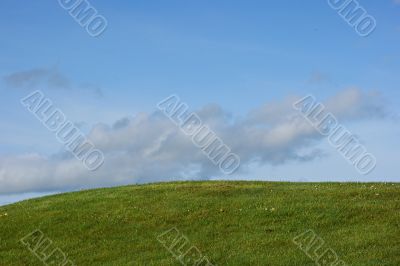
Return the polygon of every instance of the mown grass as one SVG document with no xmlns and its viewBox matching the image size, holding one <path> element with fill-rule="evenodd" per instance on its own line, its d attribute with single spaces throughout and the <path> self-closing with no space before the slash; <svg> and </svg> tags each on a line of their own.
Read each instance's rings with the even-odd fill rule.
<svg viewBox="0 0 400 266">
<path fill-rule="evenodd" d="M 181 265 L 156 237 L 168 229 L 175 227 L 215 265 L 315 265 L 314 261 L 308 257 L 291 241 L 294 237 L 310 229 L 323 239 L 327 248 L 332 248 L 347 265 L 400 265 L 400 184 L 298 183 L 242 182 L 179 182 L 92 190 L 45 197 L 7 206 L 0 207 L 0 243 L 0 265 L 44 265 L 18 240 L 38 228 L 77 265 Z"/>
</svg>

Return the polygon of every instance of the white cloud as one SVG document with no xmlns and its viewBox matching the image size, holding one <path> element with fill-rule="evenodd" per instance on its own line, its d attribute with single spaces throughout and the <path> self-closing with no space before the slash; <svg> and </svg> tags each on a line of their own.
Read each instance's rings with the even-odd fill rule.
<svg viewBox="0 0 400 266">
<path fill-rule="evenodd" d="M 91 187 L 195 178 L 202 179 L 221 176 L 218 167 L 212 164 L 204 154 L 191 142 L 190 138 L 179 131 L 181 130 L 160 112 L 149 113 L 141 113 L 133 117 L 125 117 L 112 125 L 98 124 L 92 128 L 89 137 L 98 149 L 105 153 L 105 164 L 95 172 L 88 172 L 80 162 L 66 151 L 47 158 L 36 154 L 16 156 L 0 157 L 0 193 L 10 193 L 72 189 L 83 187 Z M 323 153 L 314 147 L 322 137 L 293 109 L 292 105 L 296 98 L 292 97 L 281 102 L 269 103 L 252 111 L 245 117 L 236 119 L 216 105 L 210 105 L 196 111 L 203 121 L 241 158 L 242 164 L 240 171 L 245 172 L 249 164 L 283 164 L 290 161 L 306 161 L 321 157 Z M 326 107 L 344 121 L 363 119 L 384 115 L 382 100 L 375 94 L 352 88 L 344 91 L 326 101 Z"/>
</svg>

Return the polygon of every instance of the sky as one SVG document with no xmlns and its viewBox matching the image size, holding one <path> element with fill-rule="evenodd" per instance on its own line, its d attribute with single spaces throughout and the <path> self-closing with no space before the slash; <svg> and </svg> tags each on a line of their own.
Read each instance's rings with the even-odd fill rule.
<svg viewBox="0 0 400 266">
<path fill-rule="evenodd" d="M 246 180 L 319 182 L 336 181 L 369 182 L 400 182 L 397 166 L 400 155 L 399 137 L 400 133 L 400 0 L 361 0 L 357 1 L 376 22 L 376 29 L 366 37 L 361 36 L 326 1 L 207 1 L 117 1 L 93 0 L 89 2 L 108 23 L 103 33 L 95 38 L 62 5 L 63 1 L 47 0 L 37 1 L 3 0 L 0 12 L 0 168 L 0 205 L 36 196 L 85 189 L 142 183 L 182 180 Z M 376 167 L 366 175 L 360 174 L 350 162 L 293 107 L 293 103 L 310 94 L 336 117 L 376 159 Z M 104 154 L 104 163 L 94 171 L 88 170 L 42 122 L 36 118 L 20 100 L 38 90 L 44 98 L 48 99 Z M 175 95 L 213 131 L 240 160 L 240 167 L 231 175 L 224 174 L 191 139 L 156 105 L 171 95 Z"/>
</svg>

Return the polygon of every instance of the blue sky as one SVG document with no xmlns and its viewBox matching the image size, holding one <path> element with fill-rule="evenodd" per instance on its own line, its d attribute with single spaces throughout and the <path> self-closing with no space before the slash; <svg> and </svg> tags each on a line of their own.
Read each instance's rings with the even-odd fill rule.
<svg viewBox="0 0 400 266">
<path fill-rule="evenodd" d="M 51 192 L 141 182 L 163 181 L 163 172 L 152 171 L 148 180 L 146 171 L 136 172 L 134 164 L 115 179 L 96 181 L 97 174 L 87 180 L 57 183 L 58 177 L 53 171 L 52 186 L 35 185 L 37 177 L 30 176 L 29 185 L 13 184 L 9 190 L 12 169 L 8 162 L 25 155 L 41 156 L 50 165 L 54 156 L 65 150 L 53 135 L 20 104 L 20 99 L 36 89 L 40 89 L 73 121 L 88 135 L 100 124 L 112 126 L 116 121 L 128 117 L 134 122 L 139 113 L 151 114 L 156 111 L 156 104 L 171 94 L 176 94 L 194 110 L 204 111 L 205 106 L 212 104 L 237 119 L 246 120 L 247 114 L 265 105 L 283 103 L 288 97 L 312 94 L 323 102 L 353 87 L 359 95 L 379 94 L 379 107 L 384 109 L 385 116 L 362 116 L 342 121 L 378 159 L 377 169 L 368 176 L 362 176 L 323 139 L 314 139 L 306 148 L 319 150 L 323 156 L 317 156 L 310 161 L 284 159 L 278 163 L 269 161 L 268 155 L 261 163 L 249 163 L 245 165 L 246 170 L 230 177 L 222 177 L 212 171 L 200 172 L 211 174 L 206 178 L 327 181 L 400 181 L 396 166 L 399 155 L 400 57 L 400 4 L 393 0 L 374 1 L 364 0 L 358 1 L 377 22 L 377 28 L 369 37 L 361 37 L 324 1 L 165 1 L 89 1 L 108 22 L 108 27 L 100 37 L 92 38 L 55 0 L 34 1 L 4 0 L 0 13 L 0 30 L 2 37 L 0 44 L 0 182 L 2 197 L 6 199 L 10 194 Z M 35 69 L 50 72 L 62 81 L 62 85 L 36 80 L 34 85 L 21 86 L 8 82 L 10 76 L 35 72 Z M 164 173 L 176 177 L 185 169 L 179 168 Z M 215 125 L 228 144 L 231 136 Z M 246 150 L 246 156 L 256 156 L 258 151 Z M 190 163 L 199 163 L 196 156 Z"/>
</svg>

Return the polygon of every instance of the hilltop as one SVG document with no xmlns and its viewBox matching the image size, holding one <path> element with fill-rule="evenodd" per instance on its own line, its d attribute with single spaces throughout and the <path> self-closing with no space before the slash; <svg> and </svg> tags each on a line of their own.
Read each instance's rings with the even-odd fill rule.
<svg viewBox="0 0 400 266">
<path fill-rule="evenodd" d="M 297 241 L 303 243 L 310 232 L 325 242 L 319 251 L 312 246 L 308 253 L 324 251 L 330 249 L 347 265 L 400 265 L 400 184 L 297 183 L 251 182 L 176 182 L 92 190 L 49 196 L 0 207 L 0 265 L 44 265 L 40 260 L 58 248 L 73 265 L 181 265 L 174 255 L 190 251 L 182 260 L 189 260 L 189 254 L 203 258 L 201 265 L 222 265 L 315 265 L 315 257 L 306 255 L 305 246 L 297 246 L 292 239 L 304 233 Z M 44 244 L 34 252 L 35 245 L 41 241 L 52 240 L 51 245 L 46 252 Z M 177 242 L 183 246 L 179 251 Z"/>
</svg>

